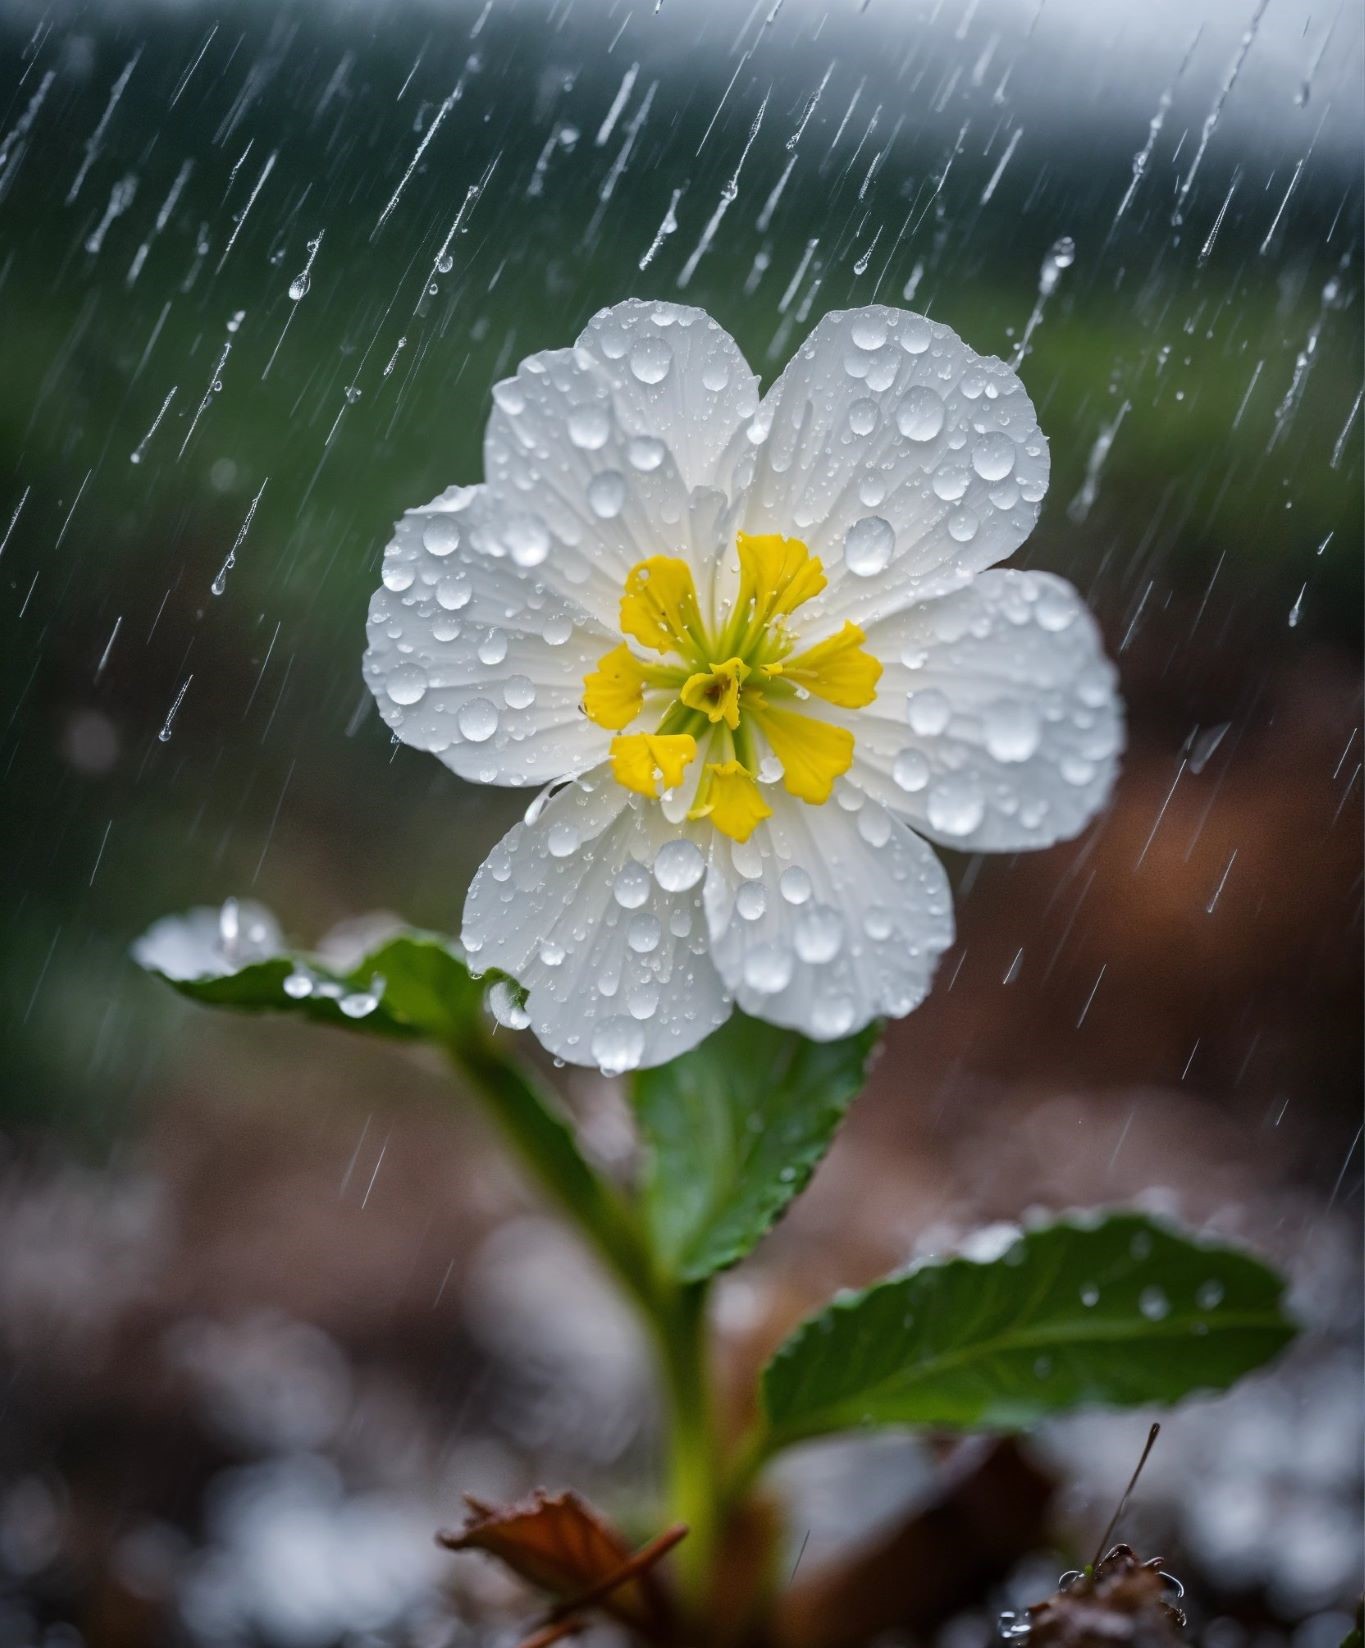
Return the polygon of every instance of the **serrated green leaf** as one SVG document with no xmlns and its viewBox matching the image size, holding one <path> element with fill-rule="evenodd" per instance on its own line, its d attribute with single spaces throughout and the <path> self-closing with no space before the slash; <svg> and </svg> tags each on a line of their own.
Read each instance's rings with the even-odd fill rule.
<svg viewBox="0 0 1365 1648">
<path fill-rule="evenodd" d="M 254 1012 L 282 1012 L 308 1020 L 389 1037 L 449 1040 L 466 1034 L 476 1017 L 484 986 L 473 979 L 464 963 L 439 936 L 411 930 L 383 942 L 347 974 L 333 973 L 305 954 L 287 955 L 252 963 L 231 974 L 187 979 L 156 973 L 180 993 L 203 1004 Z M 290 993 L 286 980 L 308 980 L 306 994 Z M 382 980 L 382 988 L 376 994 L 371 987 Z"/>
<path fill-rule="evenodd" d="M 1203 1243 L 1142 1215 L 1122 1214 L 1061 1222 L 1028 1232 L 1002 1257 L 985 1263 L 959 1258 L 927 1265 L 835 1302 L 796 1331 L 764 1371 L 763 1392 L 772 1448 L 806 1437 L 869 1424 L 1017 1428 L 1079 1405 L 1128 1406 L 1171 1403 L 1198 1389 L 1222 1389 L 1281 1350 L 1295 1331 L 1282 1309 L 1283 1281 L 1260 1262 L 1235 1249 Z"/>
<path fill-rule="evenodd" d="M 866 1061 L 878 1034 L 875 1025 L 842 1041 L 819 1043 L 737 1013 L 694 1051 L 634 1078 L 634 1101 L 649 1152 L 643 1203 L 656 1254 L 668 1273 L 685 1282 L 699 1281 L 746 1255 L 807 1183 L 864 1078 Z"/>
</svg>

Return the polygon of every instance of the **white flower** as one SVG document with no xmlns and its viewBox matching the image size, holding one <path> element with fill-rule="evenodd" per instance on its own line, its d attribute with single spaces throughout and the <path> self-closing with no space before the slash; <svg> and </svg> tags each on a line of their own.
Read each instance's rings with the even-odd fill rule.
<svg viewBox="0 0 1365 1648">
<path fill-rule="evenodd" d="M 534 355 L 494 391 L 482 487 L 456 488 L 399 521 L 370 611 L 365 676 L 395 734 L 476 783 L 549 786 L 485 862 L 468 892 L 462 937 L 474 966 L 503 969 L 525 985 L 530 1026 L 556 1056 L 613 1071 L 662 1063 L 691 1047 L 727 1018 L 732 1006 L 825 1040 L 918 1005 L 954 932 L 948 879 L 925 838 L 972 851 L 1043 847 L 1078 833 L 1108 797 L 1123 736 L 1114 672 L 1077 592 L 1049 574 L 985 570 L 1015 551 L 1033 527 L 1048 480 L 1048 448 L 1020 379 L 1001 361 L 979 357 L 946 326 L 883 306 L 825 316 L 765 397 L 733 340 L 701 310 L 635 300 L 598 313 L 572 348 Z"/>
</svg>

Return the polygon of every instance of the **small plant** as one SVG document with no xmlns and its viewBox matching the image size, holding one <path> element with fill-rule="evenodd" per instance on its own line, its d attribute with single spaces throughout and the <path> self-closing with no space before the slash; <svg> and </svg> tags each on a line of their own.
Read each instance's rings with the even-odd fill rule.
<svg viewBox="0 0 1365 1648">
<path fill-rule="evenodd" d="M 348 970 L 286 947 L 265 911 L 235 904 L 157 923 L 137 946 L 140 961 L 200 1003 L 297 1017 L 442 1050 L 528 1171 L 638 1308 L 667 1397 L 669 1478 L 656 1537 L 637 1550 L 573 1493 L 542 1493 L 509 1508 L 471 1500 L 472 1520 L 445 1543 L 493 1552 L 556 1599 L 530 1641 L 546 1648 L 602 1609 L 644 1641 L 676 1645 L 760 1641 L 775 1585 L 762 1579 L 739 1607 L 721 1575 L 738 1530 L 761 1526 L 755 1503 L 770 1462 L 805 1441 L 865 1426 L 1009 1433 L 1080 1405 L 1142 1406 L 1228 1386 L 1290 1339 L 1280 1280 L 1253 1258 L 1126 1210 L 1033 1223 L 987 1257 L 948 1256 L 836 1299 L 795 1330 L 763 1369 L 744 1434 L 724 1434 L 715 1409 L 708 1307 L 715 1276 L 746 1257 L 804 1189 L 863 1082 L 884 1021 L 917 1005 L 953 932 L 948 878 L 923 837 L 981 851 L 1040 847 L 1079 833 L 1109 795 L 1123 731 L 1114 675 L 1076 591 L 1046 574 L 985 571 L 1028 534 L 1047 483 L 1047 447 L 1018 376 L 923 317 L 877 308 L 826 317 L 764 400 L 733 342 L 700 311 L 634 302 L 600 314 L 572 349 L 532 358 L 496 393 L 485 487 L 457 489 L 400 521 L 371 610 L 365 675 L 393 732 L 477 782 L 547 786 L 473 881 L 460 944 L 429 932 L 393 932 Z M 627 1078 L 641 1145 L 634 1181 L 615 1183 L 583 1154 L 568 1113 L 495 1024 L 532 1030 L 554 1055 Z M 1154 1572 L 1116 1552 L 1048 1613 L 1060 1642 L 1083 1608 L 1121 1595 L 1143 1621 L 1167 1622 Z"/>
</svg>

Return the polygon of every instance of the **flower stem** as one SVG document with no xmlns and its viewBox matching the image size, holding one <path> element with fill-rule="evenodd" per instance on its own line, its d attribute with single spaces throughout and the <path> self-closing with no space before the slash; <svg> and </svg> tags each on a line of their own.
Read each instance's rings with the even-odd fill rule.
<svg viewBox="0 0 1365 1648">
<path fill-rule="evenodd" d="M 583 1159 L 569 1126 L 552 1096 L 542 1091 L 534 1077 L 482 1038 L 469 1037 L 447 1047 L 453 1063 L 483 1101 L 488 1114 L 531 1177 L 580 1232 L 635 1305 L 656 1347 L 667 1396 L 669 1515 L 689 1529 L 677 1552 L 678 1571 L 691 1613 L 703 1620 L 710 1600 L 722 1522 L 721 1485 L 710 1378 L 706 1282 L 679 1285 L 659 1275 L 640 1225 L 628 1202 Z"/>
<path fill-rule="evenodd" d="M 451 1060 L 483 1101 L 486 1112 L 531 1177 L 576 1228 L 652 1324 L 658 1313 L 657 1289 L 648 1252 L 634 1214 L 616 1190 L 585 1160 L 556 1101 L 543 1091 L 531 1073 L 494 1050 L 485 1039 L 470 1037 L 448 1047 Z"/>
<path fill-rule="evenodd" d="M 677 1553 L 679 1575 L 692 1612 L 705 1614 L 713 1582 L 721 1526 L 717 1450 L 709 1362 L 707 1328 L 708 1291 L 705 1282 L 677 1287 L 667 1308 L 656 1321 L 668 1402 L 668 1460 L 670 1517 L 687 1525 L 690 1533 Z"/>
</svg>

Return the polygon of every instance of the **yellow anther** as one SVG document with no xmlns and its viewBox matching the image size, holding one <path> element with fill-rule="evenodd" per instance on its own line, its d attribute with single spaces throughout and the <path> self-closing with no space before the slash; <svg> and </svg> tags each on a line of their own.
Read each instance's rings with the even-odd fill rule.
<svg viewBox="0 0 1365 1648">
<path fill-rule="evenodd" d="M 623 643 L 600 658 L 595 670 L 584 678 L 583 708 L 588 717 L 598 725 L 610 730 L 619 730 L 627 726 L 641 711 L 645 687 L 649 682 L 649 671 Z"/>
<path fill-rule="evenodd" d="M 680 691 L 681 702 L 689 708 L 702 711 L 713 725 L 723 720 L 732 731 L 739 727 L 741 686 L 750 673 L 750 667 L 736 656 L 725 662 L 712 665 L 708 671 L 692 674 Z"/>
<path fill-rule="evenodd" d="M 848 730 L 797 712 L 777 709 L 760 700 L 750 710 L 783 767 L 783 783 L 788 792 L 806 802 L 818 805 L 828 800 L 835 780 L 853 764 L 854 735 Z"/>
<path fill-rule="evenodd" d="M 861 648 L 866 636 L 856 624 L 846 621 L 839 632 L 792 658 L 765 666 L 764 674 L 787 680 L 828 701 L 845 708 L 862 708 L 873 701 L 882 671 L 881 662 Z"/>
<path fill-rule="evenodd" d="M 723 834 L 741 843 L 746 841 L 760 822 L 772 815 L 772 810 L 763 800 L 754 776 L 736 760 L 707 764 L 697 802 L 688 814 L 690 819 L 706 818 Z"/>
<path fill-rule="evenodd" d="M 701 648 L 702 624 L 692 572 L 687 563 L 679 557 L 653 556 L 635 565 L 627 575 L 620 610 L 620 629 L 646 646 L 661 653 L 674 652 L 686 657 Z"/>
<path fill-rule="evenodd" d="M 688 734 L 633 734 L 613 738 L 610 753 L 613 776 L 626 788 L 651 798 L 658 797 L 660 780 L 665 790 L 673 790 L 682 780 L 685 767 L 696 757 L 696 741 Z"/>
<path fill-rule="evenodd" d="M 755 619 L 764 624 L 776 616 L 789 614 L 822 591 L 827 583 L 820 560 L 811 554 L 803 541 L 774 534 L 753 535 L 741 532 L 737 536 L 740 571 L 740 609 L 752 601 Z"/>
</svg>

